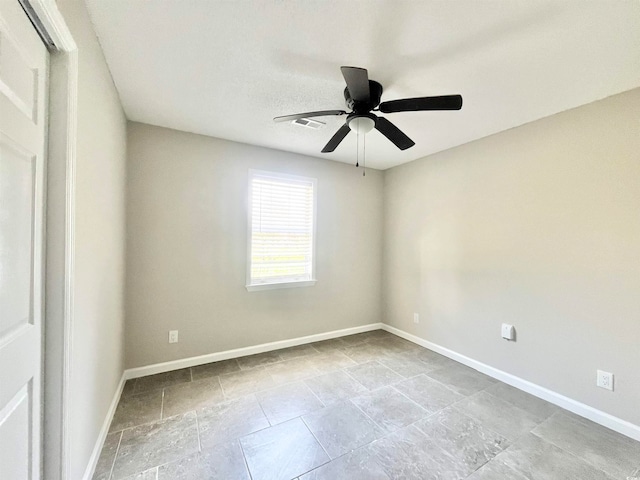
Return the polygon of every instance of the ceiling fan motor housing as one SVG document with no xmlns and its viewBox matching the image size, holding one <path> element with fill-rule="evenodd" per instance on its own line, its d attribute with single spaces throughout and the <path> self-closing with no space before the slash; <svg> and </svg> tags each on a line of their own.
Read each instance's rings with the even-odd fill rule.
<svg viewBox="0 0 640 480">
<path fill-rule="evenodd" d="M 367 113 L 378 106 L 380 102 L 383 89 L 381 84 L 373 80 L 369 80 L 370 101 L 366 102 L 358 102 L 352 99 L 348 88 L 343 89 L 347 107 L 355 113 Z"/>
</svg>

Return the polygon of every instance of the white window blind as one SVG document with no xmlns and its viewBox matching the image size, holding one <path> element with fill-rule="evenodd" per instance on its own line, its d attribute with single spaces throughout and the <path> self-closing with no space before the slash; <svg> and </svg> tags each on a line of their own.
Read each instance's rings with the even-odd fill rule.
<svg viewBox="0 0 640 480">
<path fill-rule="evenodd" d="M 250 232 L 248 286 L 265 285 L 283 285 L 299 282 L 314 282 L 314 267 L 315 179 L 251 170 L 250 175 Z"/>
</svg>

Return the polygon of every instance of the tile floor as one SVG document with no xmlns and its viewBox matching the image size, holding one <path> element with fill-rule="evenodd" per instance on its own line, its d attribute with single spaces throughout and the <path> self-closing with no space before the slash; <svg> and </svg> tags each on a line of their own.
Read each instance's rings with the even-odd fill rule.
<svg viewBox="0 0 640 480">
<path fill-rule="evenodd" d="M 640 444 L 437 354 L 380 330 L 141 378 L 127 382 L 99 460 L 94 480 L 188 480 L 213 479 L 236 480 L 315 480 L 438 479 L 501 480 L 545 479 L 553 480 L 640 479 Z"/>
</svg>

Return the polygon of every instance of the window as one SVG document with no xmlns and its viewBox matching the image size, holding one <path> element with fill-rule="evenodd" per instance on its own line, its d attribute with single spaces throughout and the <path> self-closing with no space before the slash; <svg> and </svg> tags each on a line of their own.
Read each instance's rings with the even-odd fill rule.
<svg viewBox="0 0 640 480">
<path fill-rule="evenodd" d="M 272 288 L 307 286 L 315 284 L 315 205 L 316 179 L 252 170 L 249 173 L 249 252 L 247 278 L 247 287 L 249 291 Z"/>
</svg>

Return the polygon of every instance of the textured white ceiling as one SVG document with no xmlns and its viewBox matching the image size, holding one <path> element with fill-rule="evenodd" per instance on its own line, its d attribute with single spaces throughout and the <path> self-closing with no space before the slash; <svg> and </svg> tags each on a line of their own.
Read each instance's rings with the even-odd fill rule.
<svg viewBox="0 0 640 480">
<path fill-rule="evenodd" d="M 385 115 L 417 143 L 403 153 L 375 130 L 366 136 L 367 166 L 384 169 L 640 86 L 640 1 L 427 0 L 411 1 L 297 0 L 86 0 L 126 113 L 131 120 L 350 163 L 355 161 L 356 137 L 351 133 L 331 155 L 319 152 L 346 117 L 322 117 L 327 126 L 317 130 L 271 121 L 274 116 L 324 109 L 345 109 L 340 65 L 363 66 L 384 88 L 383 101 L 399 98 L 460 93 L 465 100 L 461 112 L 410 112 Z"/>
</svg>

